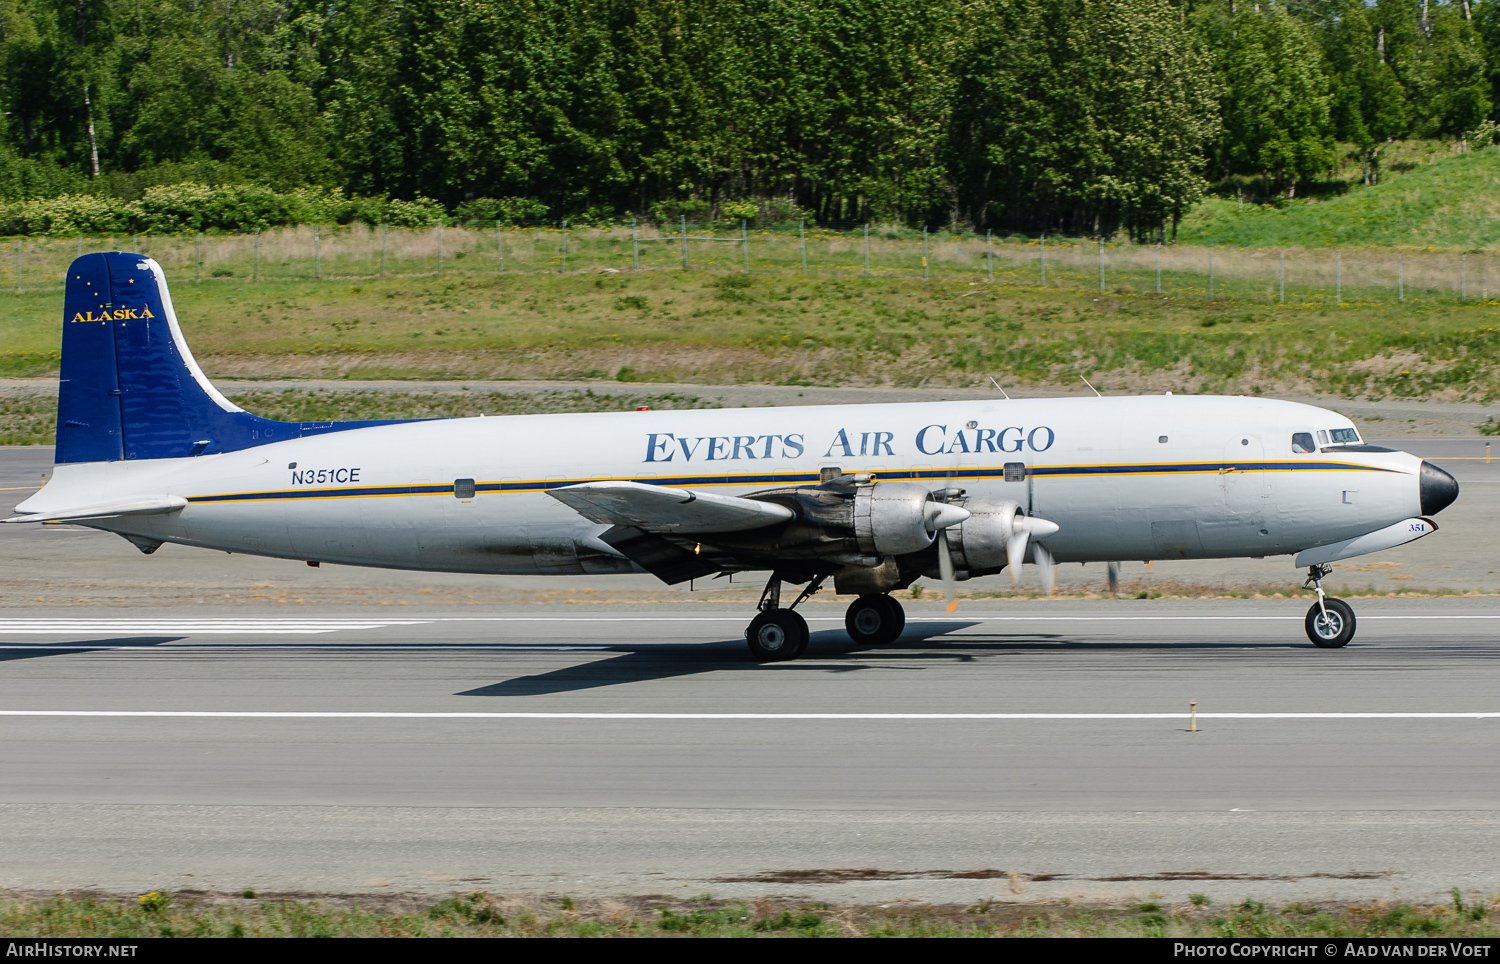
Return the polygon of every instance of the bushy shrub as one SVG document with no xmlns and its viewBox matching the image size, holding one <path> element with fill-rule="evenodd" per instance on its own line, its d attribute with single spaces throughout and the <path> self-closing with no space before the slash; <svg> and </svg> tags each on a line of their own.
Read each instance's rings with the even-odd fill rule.
<svg viewBox="0 0 1500 964">
<path fill-rule="evenodd" d="M 420 196 L 411 201 L 393 200 L 385 203 L 383 222 L 393 226 L 404 227 L 426 227 L 435 225 L 445 212 L 443 206 L 437 201 Z"/>
<path fill-rule="evenodd" d="M 137 203 L 84 195 L 64 195 L 55 198 L 14 202 L 0 207 L 0 234 L 49 235 L 110 234 L 130 231 L 143 213 Z"/>
<path fill-rule="evenodd" d="M 489 198 L 478 198 L 459 205 L 455 210 L 455 218 L 462 221 L 499 221 L 512 224 L 532 219 L 542 219 L 547 217 L 549 210 L 545 204 L 533 198 L 508 197 L 499 199 Z"/>
</svg>

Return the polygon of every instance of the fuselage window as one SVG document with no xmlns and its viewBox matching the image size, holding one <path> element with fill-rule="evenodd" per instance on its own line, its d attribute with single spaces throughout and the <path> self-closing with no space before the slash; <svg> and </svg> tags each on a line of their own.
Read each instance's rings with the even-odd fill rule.
<svg viewBox="0 0 1500 964">
<path fill-rule="evenodd" d="M 1355 429 L 1351 428 L 1340 428 L 1330 430 L 1332 444 L 1358 444 L 1360 439 Z"/>
<path fill-rule="evenodd" d="M 1300 432 L 1293 434 L 1291 445 L 1293 453 L 1304 454 L 1317 452 L 1312 433 Z"/>
</svg>

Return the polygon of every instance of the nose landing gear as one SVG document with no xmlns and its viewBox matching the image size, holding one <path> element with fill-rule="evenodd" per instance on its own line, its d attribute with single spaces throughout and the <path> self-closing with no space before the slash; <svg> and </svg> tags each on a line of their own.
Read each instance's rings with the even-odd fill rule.
<svg viewBox="0 0 1500 964">
<path fill-rule="evenodd" d="M 1309 567 L 1307 580 L 1303 587 L 1315 589 L 1319 599 L 1308 611 L 1305 621 L 1306 634 L 1314 645 L 1320 648 L 1341 648 L 1347 645 L 1355 635 L 1356 621 L 1353 609 L 1343 600 L 1325 596 L 1320 580 L 1333 571 L 1328 565 L 1314 565 Z"/>
</svg>

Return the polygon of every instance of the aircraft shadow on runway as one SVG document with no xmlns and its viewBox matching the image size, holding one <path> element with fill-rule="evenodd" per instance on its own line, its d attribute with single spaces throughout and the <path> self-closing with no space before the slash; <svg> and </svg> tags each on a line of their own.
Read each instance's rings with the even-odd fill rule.
<svg viewBox="0 0 1500 964">
<path fill-rule="evenodd" d="M 1279 650 L 1304 645 L 1294 637 L 1264 639 L 1218 638 L 1147 640 L 1078 639 L 1070 634 L 1032 632 L 949 635 L 982 624 L 958 619 L 952 621 L 909 623 L 900 640 L 886 648 L 857 647 L 841 629 L 813 632 L 806 653 L 793 663 L 759 664 L 749 658 L 742 639 L 678 645 L 647 644 L 633 649 L 628 644 L 609 647 L 619 654 L 539 674 L 514 678 L 463 691 L 455 695 L 495 697 L 540 696 L 711 672 L 856 672 L 866 670 L 919 670 L 929 665 L 968 661 L 989 656 L 1024 653 L 1053 653 L 1063 650 L 1098 652 L 1173 652 L 1192 654 Z"/>
<path fill-rule="evenodd" d="M 156 646 L 179 641 L 187 637 L 123 637 L 94 640 L 83 640 L 53 643 L 16 643 L 0 641 L 0 662 L 6 661 L 91 653 L 124 647 L 143 647 Z"/>
<path fill-rule="evenodd" d="M 625 650 L 618 655 L 544 673 L 502 681 L 458 693 L 463 696 L 541 696 L 607 686 L 713 672 L 855 672 L 878 667 L 857 657 L 874 657 L 889 669 L 892 659 L 907 664 L 901 668 L 917 669 L 916 663 L 973 659 L 973 650 L 998 651 L 1008 648 L 1013 642 L 985 642 L 966 637 L 939 640 L 935 638 L 977 625 L 971 621 L 954 620 L 910 625 L 899 641 L 886 650 L 856 646 L 842 629 L 812 633 L 807 651 L 795 662 L 762 665 L 751 660 L 741 639 L 678 646 L 648 645 L 636 649 L 620 646 L 611 648 Z M 940 647 L 926 652 L 892 652 L 937 641 Z M 1025 634 L 1024 640 L 1039 641 L 1061 638 L 1042 634 Z"/>
</svg>

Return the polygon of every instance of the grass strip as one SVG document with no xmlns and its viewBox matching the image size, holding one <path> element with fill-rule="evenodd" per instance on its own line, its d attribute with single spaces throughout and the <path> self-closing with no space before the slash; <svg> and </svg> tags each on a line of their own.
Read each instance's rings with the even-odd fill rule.
<svg viewBox="0 0 1500 964">
<path fill-rule="evenodd" d="M 1219 907 L 1199 893 L 1183 904 L 1145 903 L 1110 905 L 985 900 L 971 905 L 868 906 L 780 900 L 728 901 L 708 897 L 595 899 L 509 897 L 476 891 L 435 901 L 396 898 L 330 899 L 266 895 L 150 892 L 137 898 L 97 895 L 0 898 L 0 931 L 13 938 L 250 937 L 665 937 L 1345 937 L 1500 937 L 1500 896 L 1465 895 L 1454 887 L 1450 902 L 1430 905 L 1382 902 L 1300 902 L 1274 907 L 1253 899 Z"/>
</svg>

